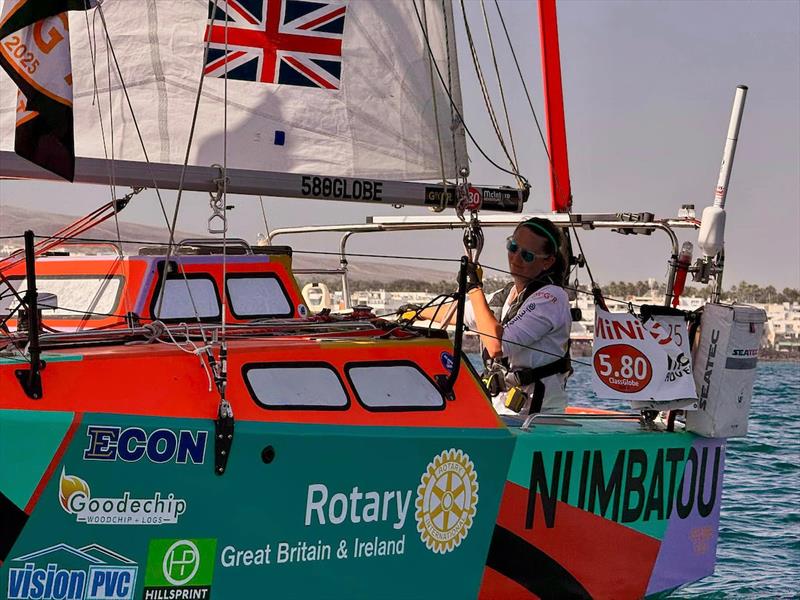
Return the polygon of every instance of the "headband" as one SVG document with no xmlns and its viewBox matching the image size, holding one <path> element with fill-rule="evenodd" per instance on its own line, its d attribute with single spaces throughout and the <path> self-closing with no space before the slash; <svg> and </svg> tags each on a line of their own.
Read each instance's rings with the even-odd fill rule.
<svg viewBox="0 0 800 600">
<path fill-rule="evenodd" d="M 559 245 L 556 241 L 553 235 L 544 227 L 538 223 L 532 220 L 528 220 L 521 223 L 520 225 L 525 226 L 530 228 L 534 228 L 541 232 L 547 238 L 552 242 L 554 248 L 554 252 L 558 253 L 559 249 Z"/>
</svg>

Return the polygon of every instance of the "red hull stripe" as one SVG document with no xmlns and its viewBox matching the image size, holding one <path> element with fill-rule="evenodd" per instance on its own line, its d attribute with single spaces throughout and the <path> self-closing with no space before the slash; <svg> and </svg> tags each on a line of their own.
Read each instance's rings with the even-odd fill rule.
<svg viewBox="0 0 800 600">
<path fill-rule="evenodd" d="M 31 514 L 46 486 L 56 469 L 74 436 L 75 432 L 79 426 L 82 420 L 82 413 L 75 413 L 73 420 L 63 439 L 30 499 L 24 509 L 27 514 Z"/>
<path fill-rule="evenodd" d="M 515 599 L 534 600 L 538 600 L 539 597 L 509 578 L 499 573 L 490 567 L 486 567 L 484 573 L 479 596 L 479 600 L 510 600 Z"/>
<path fill-rule="evenodd" d="M 561 502 L 557 503 L 557 515 L 554 528 L 546 527 L 540 499 L 537 499 L 532 529 L 525 528 L 529 492 L 527 488 L 508 482 L 505 487 L 497 522 L 498 527 L 506 529 L 544 553 L 570 573 L 592 597 L 643 597 L 660 548 L 660 541 L 623 525 Z"/>
</svg>

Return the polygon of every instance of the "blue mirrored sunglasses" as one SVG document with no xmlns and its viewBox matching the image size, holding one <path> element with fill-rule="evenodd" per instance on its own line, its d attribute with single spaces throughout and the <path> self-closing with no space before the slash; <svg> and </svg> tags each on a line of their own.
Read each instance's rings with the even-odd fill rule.
<svg viewBox="0 0 800 600">
<path fill-rule="evenodd" d="M 545 257 L 545 255 L 537 255 L 536 253 L 520 247 L 517 241 L 512 237 L 508 237 L 507 240 L 506 247 L 509 253 L 515 254 L 519 251 L 524 262 L 531 263 L 535 261 L 537 257 Z"/>
</svg>

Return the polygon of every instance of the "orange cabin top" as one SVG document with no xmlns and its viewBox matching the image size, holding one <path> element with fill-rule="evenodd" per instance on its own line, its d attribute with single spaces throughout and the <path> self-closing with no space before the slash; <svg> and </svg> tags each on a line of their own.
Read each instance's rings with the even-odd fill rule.
<svg viewBox="0 0 800 600">
<path fill-rule="evenodd" d="M 50 256 L 36 259 L 37 290 L 40 296 L 47 293 L 54 294 L 57 308 L 47 309 L 48 300 L 41 301 L 43 323 L 47 327 L 62 331 L 124 327 L 131 323 L 147 323 L 157 319 L 167 323 L 220 322 L 223 309 L 228 323 L 246 323 L 261 319 L 305 317 L 307 311 L 292 271 L 290 255 L 257 255 L 226 256 L 224 263 L 221 255 L 181 256 L 172 257 L 164 278 L 164 256 Z M 3 274 L 19 292 L 26 289 L 24 262 L 5 270 Z M 14 297 L 6 291 L 0 298 L 0 315 L 16 304 Z M 17 327 L 16 319 L 9 319 L 8 324 L 12 329 Z M 226 288 L 223 295 L 223 269 L 225 273 Z"/>
<path fill-rule="evenodd" d="M 164 277 L 164 256 L 47 256 L 36 260 L 36 279 L 42 311 L 42 398 L 28 398 L 15 373 L 30 366 L 27 360 L 8 346 L 0 358 L 0 409 L 91 412 L 215 419 L 220 397 L 211 377 L 205 346 L 219 329 L 223 309 L 229 328 L 226 396 L 237 420 L 327 424 L 497 428 L 502 426 L 471 367 L 465 365 L 454 384 L 455 400 L 445 400 L 436 377 L 447 376 L 453 363 L 452 346 L 447 338 L 394 326 L 371 315 L 310 317 L 293 275 L 289 251 L 276 254 L 227 255 L 210 254 L 173 256 Z M 26 287 L 24 263 L 6 269 L 3 274 L 20 293 Z M 172 328 L 147 337 L 141 326 L 157 320 Z M 0 312 L 16 305 L 16 299 L 7 292 L 0 299 Z M 213 355 L 219 360 L 219 345 L 213 345 Z M 18 322 L 7 321 L 13 332 Z M 56 295 L 55 302 L 44 294 Z"/>
</svg>

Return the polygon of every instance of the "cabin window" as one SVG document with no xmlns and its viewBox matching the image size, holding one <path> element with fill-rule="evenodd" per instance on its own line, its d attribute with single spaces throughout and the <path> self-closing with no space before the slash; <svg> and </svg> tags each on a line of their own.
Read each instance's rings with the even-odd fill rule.
<svg viewBox="0 0 800 600">
<path fill-rule="evenodd" d="M 411 361 L 388 361 L 386 362 L 371 362 L 349 363 L 344 370 L 359 402 L 370 410 L 436 410 L 444 408 L 444 398 L 434 382 Z"/>
<path fill-rule="evenodd" d="M 227 289 L 230 308 L 233 315 L 238 318 L 281 317 L 291 317 L 294 311 L 285 289 L 279 278 L 273 275 L 233 274 L 227 277 Z"/>
<path fill-rule="evenodd" d="M 160 289 L 154 294 L 151 306 L 151 312 L 157 318 L 164 320 L 194 320 L 198 317 L 202 320 L 212 320 L 220 318 L 220 300 L 216 285 L 212 278 L 206 275 L 188 274 L 184 276 L 179 274 L 170 276 L 166 281 L 163 294 L 164 296 L 160 311 L 157 315 Z"/>
<path fill-rule="evenodd" d="M 322 362 L 307 362 L 303 363 L 263 363 L 244 365 L 243 374 L 246 385 L 253 399 L 261 406 L 268 409 L 346 409 L 349 405 L 349 398 L 339 375 L 332 365 Z"/>
<path fill-rule="evenodd" d="M 44 293 L 54 294 L 57 298 L 57 309 L 49 309 L 44 306 L 43 318 L 48 319 L 93 320 L 106 318 L 116 313 L 120 298 L 124 280 L 123 276 L 79 275 L 58 276 L 52 275 L 36 275 L 36 287 L 40 295 Z M 16 297 L 4 286 L 0 286 L 0 314 L 6 313 L 18 304 Z M 21 297 L 27 289 L 27 280 L 21 277 L 8 278 Z"/>
</svg>

